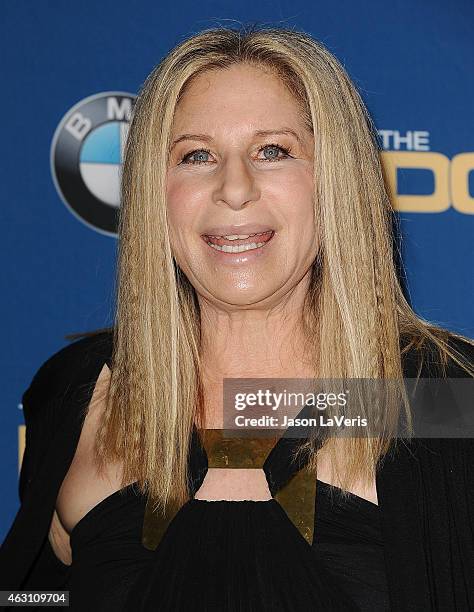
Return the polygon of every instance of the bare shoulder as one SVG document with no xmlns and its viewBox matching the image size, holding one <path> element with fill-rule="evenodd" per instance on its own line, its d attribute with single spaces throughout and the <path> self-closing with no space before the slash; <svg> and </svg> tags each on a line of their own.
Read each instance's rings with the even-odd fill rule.
<svg viewBox="0 0 474 612">
<path fill-rule="evenodd" d="M 99 367 L 111 358 L 113 335 L 112 330 L 103 330 L 76 340 L 58 350 L 47 358 L 36 371 L 29 385 L 22 395 L 22 403 L 24 422 L 26 426 L 25 445 L 19 479 L 19 496 L 22 501 L 35 476 L 54 434 L 58 421 L 58 412 L 64 405 L 64 398 L 67 391 L 74 387 L 74 382 L 81 373 L 89 374 L 91 363 L 94 371 L 93 378 L 97 377 L 95 365 Z"/>
<path fill-rule="evenodd" d="M 99 486 L 94 478 L 91 461 L 88 455 L 107 397 L 107 391 L 111 373 L 107 364 L 112 354 L 112 329 L 88 335 L 75 340 L 61 348 L 46 359 L 37 370 L 23 396 L 23 409 L 26 428 L 26 442 L 21 469 L 19 487 L 20 499 L 24 498 L 25 492 L 34 478 L 37 466 L 51 439 L 57 416 L 65 392 L 83 372 L 87 375 L 98 366 L 101 370 L 96 380 L 92 381 L 95 385 L 74 457 L 59 492 L 59 499 L 64 486 L 66 492 L 63 496 L 67 503 L 58 506 L 58 499 L 53 512 L 48 538 L 54 553 L 64 564 L 69 565 L 71 561 L 71 553 L 67 525 L 74 521 L 78 511 L 87 512 L 87 505 L 93 505 L 100 500 Z M 71 485 L 76 483 L 77 488 L 76 495 L 80 495 L 78 500 L 71 494 Z M 63 507 L 67 508 L 66 513 L 62 515 Z M 83 477 L 82 484 L 79 477 L 80 473 Z M 72 509 L 72 514 L 67 513 Z"/>
<path fill-rule="evenodd" d="M 83 425 L 75 454 L 59 490 L 49 533 L 49 539 L 53 550 L 57 557 L 65 564 L 71 564 L 70 534 L 80 520 L 98 504 L 121 487 L 122 469 L 121 464 L 109 465 L 104 472 L 99 473 L 94 462 L 94 447 L 95 437 L 103 415 L 107 400 L 107 393 L 111 376 L 111 371 L 105 362 L 96 383 Z"/>
</svg>

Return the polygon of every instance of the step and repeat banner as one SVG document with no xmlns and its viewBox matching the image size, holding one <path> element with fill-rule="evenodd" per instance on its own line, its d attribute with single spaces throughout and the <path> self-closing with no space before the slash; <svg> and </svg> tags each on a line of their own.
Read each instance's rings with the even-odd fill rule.
<svg viewBox="0 0 474 612">
<path fill-rule="evenodd" d="M 401 250 L 407 295 L 418 315 L 474 338 L 474 283 L 472 274 L 474 215 L 474 124 L 471 105 L 474 94 L 474 4 L 458 0 L 454 3 L 402 0 L 386 3 L 369 0 L 364 2 L 292 0 L 290 8 L 285 1 L 183 2 L 65 1 L 40 2 L 19 0 L 0 4 L 2 80 L 2 257 L 3 265 L 1 369 L 3 379 L 0 418 L 0 455 L 1 467 L 0 542 L 4 537 L 18 509 L 18 473 L 25 441 L 21 397 L 39 366 L 55 351 L 67 344 L 66 335 L 109 326 L 113 320 L 113 295 L 117 218 L 120 205 L 119 181 L 123 150 L 133 101 L 143 81 L 162 56 L 185 37 L 209 27 L 254 24 L 300 28 L 325 44 L 341 61 L 356 84 L 376 124 L 402 230 Z"/>
</svg>

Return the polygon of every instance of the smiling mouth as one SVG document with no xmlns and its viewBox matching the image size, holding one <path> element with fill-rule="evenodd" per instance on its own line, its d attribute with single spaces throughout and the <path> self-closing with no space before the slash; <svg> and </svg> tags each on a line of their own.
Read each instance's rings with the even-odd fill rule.
<svg viewBox="0 0 474 612">
<path fill-rule="evenodd" d="M 269 231 L 248 235 L 216 236 L 202 235 L 203 239 L 210 247 L 220 252 L 233 253 L 239 253 L 252 250 L 263 247 L 273 238 L 275 231 L 270 229 Z"/>
</svg>

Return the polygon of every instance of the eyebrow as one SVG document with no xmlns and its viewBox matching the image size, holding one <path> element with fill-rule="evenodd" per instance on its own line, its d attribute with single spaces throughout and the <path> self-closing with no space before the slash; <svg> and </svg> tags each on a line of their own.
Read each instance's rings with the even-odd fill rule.
<svg viewBox="0 0 474 612">
<path fill-rule="evenodd" d="M 284 128 L 269 130 L 258 130 L 253 133 L 253 137 L 261 137 L 284 134 L 293 136 L 300 144 L 302 144 L 301 139 L 297 133 L 293 129 L 284 127 Z M 173 141 L 170 147 L 170 151 L 180 142 L 187 140 L 197 141 L 200 140 L 206 142 L 210 142 L 214 139 L 212 137 L 206 134 L 182 134 Z"/>
</svg>

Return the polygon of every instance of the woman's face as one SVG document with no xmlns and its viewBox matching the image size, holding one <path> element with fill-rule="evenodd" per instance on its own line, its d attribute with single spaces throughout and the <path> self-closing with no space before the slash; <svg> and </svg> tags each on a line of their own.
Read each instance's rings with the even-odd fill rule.
<svg viewBox="0 0 474 612">
<path fill-rule="evenodd" d="M 289 293 L 304 277 L 317 254 L 318 242 L 314 226 L 313 185 L 313 135 L 304 126 L 300 109 L 291 94 L 274 74 L 252 66 L 242 64 L 201 74 L 192 81 L 177 107 L 173 126 L 167 184 L 167 203 L 173 253 L 177 262 L 200 296 L 220 305 L 235 305 L 270 304 Z"/>
</svg>

